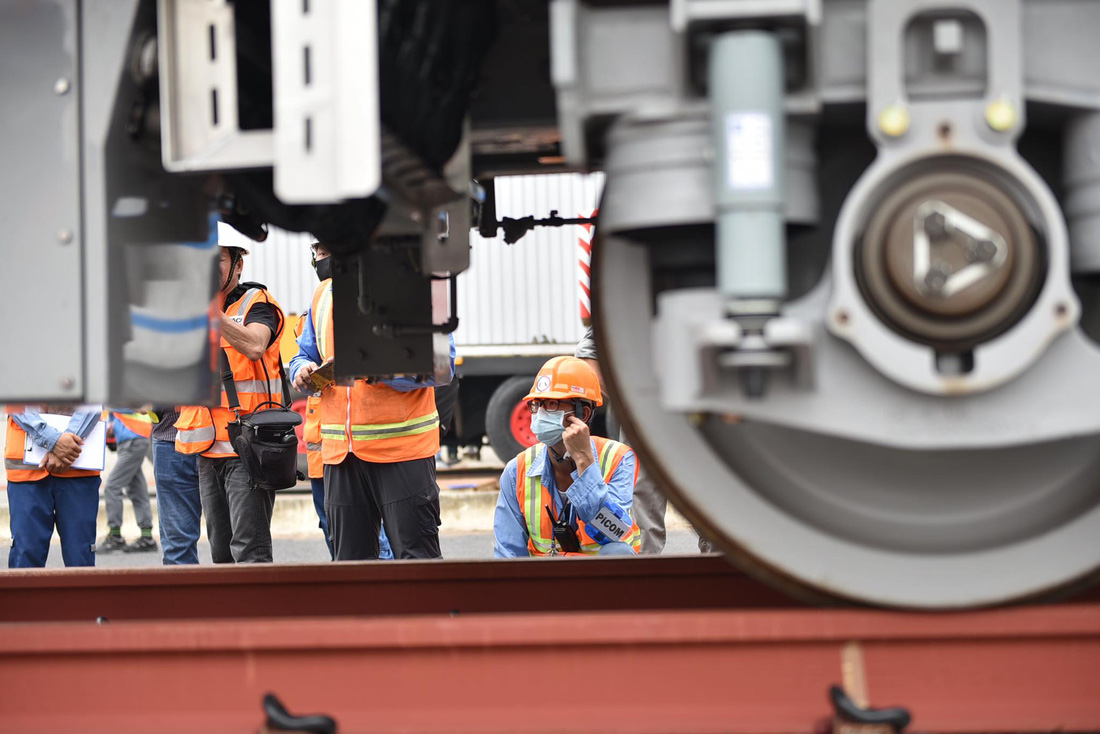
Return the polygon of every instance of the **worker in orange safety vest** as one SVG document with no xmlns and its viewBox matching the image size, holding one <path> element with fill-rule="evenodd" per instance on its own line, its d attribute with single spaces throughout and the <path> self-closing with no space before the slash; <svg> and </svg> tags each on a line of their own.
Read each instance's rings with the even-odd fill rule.
<svg viewBox="0 0 1100 734">
<path fill-rule="evenodd" d="M 525 401 L 532 415 L 531 426 L 540 443 L 526 449 L 508 463 L 500 479 L 500 491 L 494 517 L 494 556 L 503 558 L 512 557 L 569 555 L 634 555 L 640 550 L 641 534 L 631 516 L 634 484 L 637 478 L 637 464 L 633 451 L 623 443 L 590 435 L 589 424 L 602 400 L 597 374 L 582 360 L 564 356 L 551 358 L 540 370 Z"/>
<path fill-rule="evenodd" d="M 328 384 L 320 393 L 320 430 L 324 471 L 325 512 L 336 560 L 377 559 L 380 553 L 379 534 L 383 524 L 395 558 L 439 558 L 439 490 L 436 482 L 435 455 L 441 445 L 433 379 L 396 378 L 378 381 L 357 380 L 351 385 Z M 290 362 L 290 377 L 299 391 L 313 392 L 308 377 L 322 365 L 334 359 L 331 258 L 323 243 L 313 244 L 320 278 L 303 331 L 298 340 L 299 352 Z M 454 375 L 454 347 L 451 341 L 450 375 Z"/>
<path fill-rule="evenodd" d="M 7 565 L 12 568 L 45 567 L 55 526 L 61 539 L 61 550 L 65 566 L 94 566 L 100 479 L 100 471 L 91 469 L 72 469 L 73 464 L 82 454 L 84 442 L 101 421 L 101 410 L 79 410 L 51 407 L 50 415 L 71 415 L 64 429 L 48 424 L 42 406 L 7 405 L 7 426 L 4 458 L 12 538 Z M 26 463 L 28 442 L 46 452 L 39 463 Z"/>
<path fill-rule="evenodd" d="M 218 232 L 220 252 L 219 269 L 221 281 L 220 304 L 222 386 L 220 407 L 183 406 L 175 425 L 177 429 L 176 450 L 184 454 L 197 454 L 200 497 L 213 563 L 273 562 L 270 528 L 274 504 L 273 492 L 254 487 L 248 472 L 230 440 L 228 425 L 238 415 L 252 412 L 266 403 L 283 403 L 279 341 L 285 322 L 283 310 L 260 283 L 240 283 L 246 249 L 239 244 L 244 238 L 224 223 L 218 222 Z M 231 383 L 240 405 L 234 409 L 228 389 Z"/>
<path fill-rule="evenodd" d="M 324 507 L 324 466 L 322 458 L 321 421 L 321 396 L 318 392 L 309 394 L 307 398 L 303 434 L 307 456 L 307 475 L 310 481 L 314 505 L 330 556 L 334 558 L 333 548 Z M 332 264 L 324 262 L 331 256 L 329 252 L 317 242 L 311 246 L 311 262 L 321 281 L 331 276 L 328 269 Z M 379 533 L 380 559 L 393 559 L 393 553 L 383 526 Z M 308 312 L 305 317 L 299 319 L 295 332 L 295 337 L 299 338 L 311 316 Z M 321 277 L 325 272 L 326 278 Z"/>
</svg>

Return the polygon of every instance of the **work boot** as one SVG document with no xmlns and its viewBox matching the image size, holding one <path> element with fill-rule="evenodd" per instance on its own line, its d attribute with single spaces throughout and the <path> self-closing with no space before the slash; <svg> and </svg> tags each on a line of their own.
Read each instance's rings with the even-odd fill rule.
<svg viewBox="0 0 1100 734">
<path fill-rule="evenodd" d="M 96 553 L 107 553 L 116 551 L 129 549 L 126 542 L 121 535 L 109 534 L 99 542 L 96 548 Z"/>
<path fill-rule="evenodd" d="M 124 548 L 124 552 L 128 553 L 145 552 L 154 552 L 158 550 L 158 546 L 152 537 L 143 536 L 140 537 Z"/>
</svg>

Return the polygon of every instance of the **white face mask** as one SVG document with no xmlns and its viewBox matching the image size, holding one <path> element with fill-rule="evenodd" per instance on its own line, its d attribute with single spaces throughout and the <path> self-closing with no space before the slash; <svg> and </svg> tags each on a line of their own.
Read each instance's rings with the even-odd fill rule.
<svg viewBox="0 0 1100 734">
<path fill-rule="evenodd" d="M 533 414 L 531 420 L 531 429 L 540 442 L 548 446 L 555 446 L 561 441 L 564 430 L 564 419 L 566 411 L 562 410 L 554 411 L 548 411 L 544 408 L 539 408 L 538 412 Z"/>
</svg>

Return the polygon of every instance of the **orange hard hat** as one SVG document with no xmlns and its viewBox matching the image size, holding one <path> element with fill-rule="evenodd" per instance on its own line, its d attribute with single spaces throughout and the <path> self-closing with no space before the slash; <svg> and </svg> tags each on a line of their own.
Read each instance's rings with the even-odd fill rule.
<svg viewBox="0 0 1100 734">
<path fill-rule="evenodd" d="M 584 400 L 592 402 L 597 406 L 602 405 L 602 397 L 597 376 L 590 366 L 581 359 L 568 356 L 559 356 L 548 360 L 540 370 L 529 393 L 523 400 L 542 399 L 551 399 Z"/>
</svg>

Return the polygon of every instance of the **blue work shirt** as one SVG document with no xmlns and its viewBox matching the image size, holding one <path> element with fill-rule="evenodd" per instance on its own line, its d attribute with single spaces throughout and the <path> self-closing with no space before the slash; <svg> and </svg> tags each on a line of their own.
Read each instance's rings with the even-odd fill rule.
<svg viewBox="0 0 1100 734">
<path fill-rule="evenodd" d="M 63 432 L 49 426 L 41 417 L 41 411 L 35 406 L 24 406 L 22 413 L 13 413 L 8 415 L 28 434 L 34 444 L 50 452 Z M 101 417 L 101 411 L 86 411 L 75 411 L 70 420 L 66 430 L 85 440 Z"/>
<path fill-rule="evenodd" d="M 312 305 L 305 315 L 305 325 L 297 340 L 299 351 L 291 360 L 289 366 L 289 379 L 292 383 L 296 378 L 298 371 L 305 365 L 311 362 L 318 365 L 322 364 L 313 324 Z M 448 335 L 450 351 L 450 376 L 446 382 L 440 382 L 432 378 L 420 381 L 405 377 L 381 380 L 380 382 L 400 392 L 407 392 L 417 389 L 447 384 L 454 379 L 456 351 L 453 335 Z"/>
<path fill-rule="evenodd" d="M 628 451 L 613 474 L 610 483 L 605 483 L 596 460 L 580 475 L 574 470 L 571 475 L 574 482 L 565 492 L 578 518 L 588 524 L 604 502 L 608 500 L 631 514 L 633 497 L 636 459 L 633 451 Z M 500 558 L 529 557 L 527 526 L 517 498 L 517 457 L 509 461 L 500 478 L 500 491 L 494 517 L 494 556 Z M 551 460 L 546 446 L 540 444 L 535 458 L 527 470 L 527 476 L 541 476 L 541 481 L 555 503 L 554 512 L 560 517 L 564 506 L 560 493 L 556 488 Z M 599 458 L 594 440 L 592 446 L 593 456 Z M 576 526 L 575 517 L 570 524 Z"/>
</svg>

